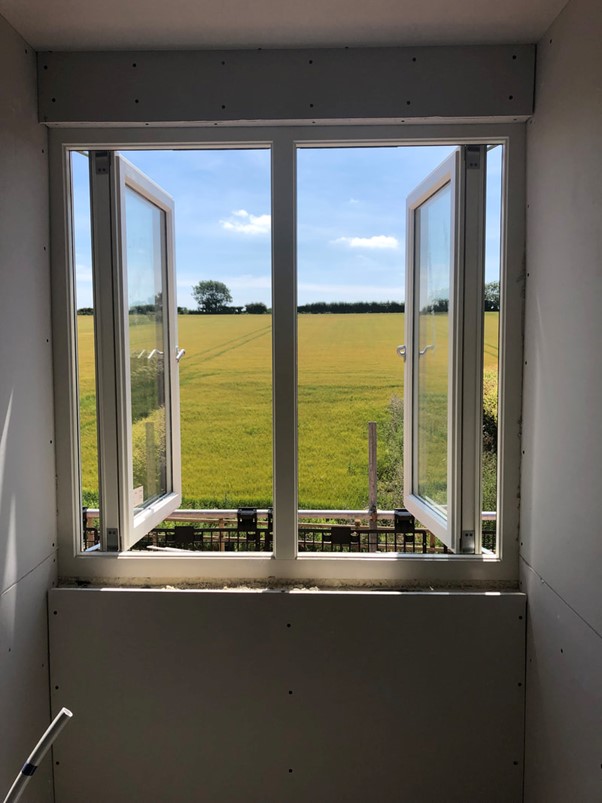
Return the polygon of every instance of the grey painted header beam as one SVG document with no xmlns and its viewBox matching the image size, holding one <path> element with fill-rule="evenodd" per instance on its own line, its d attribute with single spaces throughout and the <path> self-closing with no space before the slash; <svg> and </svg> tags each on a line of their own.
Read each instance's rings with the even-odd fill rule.
<svg viewBox="0 0 602 803">
<path fill-rule="evenodd" d="M 306 123 L 344 120 L 412 121 L 418 119 L 524 118 L 533 112 L 535 47 L 531 45 L 497 46 L 280 50 L 39 53 L 38 60 L 40 122 L 69 125 L 86 123 L 117 124 L 275 122 L 294 121 Z"/>
</svg>

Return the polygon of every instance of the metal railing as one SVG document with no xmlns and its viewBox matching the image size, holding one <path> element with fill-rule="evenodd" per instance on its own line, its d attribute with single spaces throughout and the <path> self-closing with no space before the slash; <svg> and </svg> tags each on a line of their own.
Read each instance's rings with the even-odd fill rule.
<svg viewBox="0 0 602 803">
<path fill-rule="evenodd" d="M 323 510 L 313 509 L 298 511 L 298 548 L 300 553 L 324 552 L 379 553 L 409 553 L 428 554 L 449 553 L 448 548 L 433 534 L 418 524 L 407 510 Z M 137 543 L 133 549 L 167 552 L 271 552 L 273 548 L 273 518 L 271 509 L 240 508 L 232 509 L 177 510 L 167 517 L 160 527 L 155 528 Z M 83 508 L 84 550 L 99 549 L 99 509 Z M 483 525 L 482 542 L 484 552 L 494 553 L 496 548 L 496 512 L 482 512 Z"/>
</svg>

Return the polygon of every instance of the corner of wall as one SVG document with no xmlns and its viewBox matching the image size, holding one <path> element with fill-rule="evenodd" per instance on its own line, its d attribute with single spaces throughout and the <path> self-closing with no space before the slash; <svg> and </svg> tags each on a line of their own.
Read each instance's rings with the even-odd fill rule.
<svg viewBox="0 0 602 803">
<path fill-rule="evenodd" d="M 49 723 L 50 710 L 48 676 L 47 591 L 56 581 L 56 530 L 52 360 L 51 356 L 47 136 L 46 129 L 37 122 L 36 53 L 4 19 L 0 17 L 0 178 L 0 273 L 2 280 L 0 304 L 0 720 L 4 723 L 3 744 L 0 754 L 0 788 L 7 791 L 28 754 Z M 47 801 L 53 798 L 51 764 L 47 759 L 27 791 L 26 800 Z"/>
<path fill-rule="evenodd" d="M 602 365 L 599 352 L 602 341 L 602 160 L 599 155 L 602 138 L 602 53 L 599 44 L 602 33 L 602 5 L 596 0 L 571 0 L 538 45 L 535 115 L 528 124 L 526 324 L 525 333 L 521 500 L 521 588 L 529 594 L 525 801 L 597 800 L 601 790 L 602 720 L 602 556 L 599 517 L 600 479 L 602 472 Z"/>
</svg>

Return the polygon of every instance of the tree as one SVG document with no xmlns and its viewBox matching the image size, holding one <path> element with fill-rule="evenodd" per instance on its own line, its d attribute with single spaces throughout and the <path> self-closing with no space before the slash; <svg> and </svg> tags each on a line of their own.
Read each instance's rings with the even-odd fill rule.
<svg viewBox="0 0 602 803">
<path fill-rule="evenodd" d="M 200 311 L 207 313 L 218 313 L 223 311 L 228 303 L 231 303 L 233 299 L 228 288 L 223 282 L 212 280 L 202 280 L 192 288 L 192 294 L 197 304 Z"/>
<path fill-rule="evenodd" d="M 484 293 L 484 307 L 485 311 L 499 311 L 500 307 L 500 284 L 498 280 L 485 284 Z"/>
<path fill-rule="evenodd" d="M 246 305 L 245 309 L 246 313 L 251 314 L 267 314 L 267 306 L 262 302 L 253 302 Z"/>
</svg>

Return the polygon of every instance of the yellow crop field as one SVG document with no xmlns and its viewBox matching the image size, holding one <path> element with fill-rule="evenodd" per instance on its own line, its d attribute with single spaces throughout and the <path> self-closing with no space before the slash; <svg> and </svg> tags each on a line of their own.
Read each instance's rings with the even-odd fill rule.
<svg viewBox="0 0 602 803">
<path fill-rule="evenodd" d="M 379 474 L 383 496 L 382 506 L 402 503 L 394 498 L 400 471 L 401 423 L 403 391 L 403 361 L 396 355 L 396 346 L 404 342 L 404 315 L 397 313 L 300 315 L 298 321 L 299 506 L 303 508 L 354 508 L 367 506 L 367 433 L 369 421 L 377 421 Z M 272 454 L 271 315 L 183 315 L 179 317 L 179 343 L 187 352 L 180 364 L 180 386 L 183 505 L 193 507 L 269 506 L 272 501 Z M 92 317 L 78 316 L 78 343 L 82 476 L 85 504 L 97 503 L 95 391 Z M 485 366 L 497 368 L 497 313 L 486 313 Z M 443 333 L 435 331 L 440 347 L 432 353 L 431 368 L 437 376 L 439 358 L 444 362 Z"/>
</svg>

